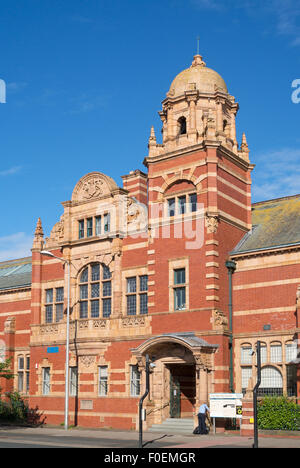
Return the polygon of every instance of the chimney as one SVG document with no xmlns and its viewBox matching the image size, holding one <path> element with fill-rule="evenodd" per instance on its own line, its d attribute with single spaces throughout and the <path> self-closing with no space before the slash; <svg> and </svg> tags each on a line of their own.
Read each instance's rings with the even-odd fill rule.
<svg viewBox="0 0 300 468">
<path fill-rule="evenodd" d="M 122 176 L 123 184 L 123 188 L 129 192 L 129 196 L 136 198 L 140 203 L 147 205 L 147 174 L 146 174 L 139 170 L 134 170 L 136 171 L 132 171 L 127 175 Z"/>
</svg>

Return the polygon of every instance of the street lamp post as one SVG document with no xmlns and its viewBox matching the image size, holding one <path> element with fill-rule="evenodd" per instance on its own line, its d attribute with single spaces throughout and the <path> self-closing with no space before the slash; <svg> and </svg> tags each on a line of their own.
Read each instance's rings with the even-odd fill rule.
<svg viewBox="0 0 300 468">
<path fill-rule="evenodd" d="M 257 394 L 261 381 L 261 342 L 257 340 L 257 349 L 256 353 L 257 361 L 257 382 L 253 390 L 253 396 L 254 418 L 254 439 L 253 448 L 258 448 L 258 430 L 257 409 Z"/>
<path fill-rule="evenodd" d="M 68 277 L 67 288 L 67 313 L 66 336 L 66 353 L 65 364 L 66 368 L 65 381 L 65 413 L 64 426 L 65 430 L 68 430 L 69 406 L 69 344 L 70 338 L 69 340 L 70 324 L 70 268 L 71 262 L 56 256 L 49 251 L 43 250 L 39 252 L 43 255 L 55 258 L 61 261 L 69 267 L 67 273 Z"/>
</svg>

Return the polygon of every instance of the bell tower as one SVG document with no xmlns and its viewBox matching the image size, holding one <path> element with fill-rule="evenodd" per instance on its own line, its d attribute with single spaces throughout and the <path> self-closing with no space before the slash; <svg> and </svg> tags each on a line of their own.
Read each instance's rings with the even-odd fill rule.
<svg viewBox="0 0 300 468">
<path fill-rule="evenodd" d="M 144 161 L 148 175 L 149 231 L 152 235 L 150 252 L 155 252 L 159 259 L 159 269 L 151 271 L 152 278 L 149 284 L 149 292 L 155 300 L 151 303 L 152 310 L 171 310 L 173 306 L 171 298 L 168 302 L 161 291 L 172 290 L 174 274 L 170 269 L 174 257 L 174 270 L 182 268 L 188 277 L 189 291 L 186 308 L 194 310 L 208 311 L 207 323 L 215 323 L 217 317 L 225 317 L 221 321 L 226 328 L 228 309 L 228 284 L 225 263 L 229 253 L 251 227 L 251 172 L 254 166 L 249 162 L 249 150 L 245 134 L 243 134 L 241 145 L 238 144 L 236 134 L 236 118 L 239 105 L 230 93 L 224 80 L 216 71 L 207 67 L 201 55 L 196 54 L 190 67 L 182 71 L 174 78 L 162 104 L 162 109 L 159 113 L 162 123 L 162 142 L 157 141 L 153 126 L 148 143 L 148 155 Z M 180 224 L 192 223 L 202 219 L 203 232 L 203 242 L 191 251 L 183 236 L 178 235 Z M 170 236 L 163 235 L 169 227 Z"/>
</svg>

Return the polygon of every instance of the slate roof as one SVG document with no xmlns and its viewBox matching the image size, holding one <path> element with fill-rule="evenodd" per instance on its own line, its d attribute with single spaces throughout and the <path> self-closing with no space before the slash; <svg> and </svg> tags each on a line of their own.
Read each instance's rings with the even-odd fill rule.
<svg viewBox="0 0 300 468">
<path fill-rule="evenodd" d="M 247 233 L 231 253 L 232 256 L 245 252 L 257 251 L 261 250 L 300 244 L 300 193 L 299 195 L 255 203 L 252 206 L 252 230 Z"/>
<path fill-rule="evenodd" d="M 19 288 L 31 286 L 32 276 L 32 261 L 31 257 L 28 257 L 20 259 L 3 262 L 0 262 L 0 290 L 14 289 Z"/>
</svg>

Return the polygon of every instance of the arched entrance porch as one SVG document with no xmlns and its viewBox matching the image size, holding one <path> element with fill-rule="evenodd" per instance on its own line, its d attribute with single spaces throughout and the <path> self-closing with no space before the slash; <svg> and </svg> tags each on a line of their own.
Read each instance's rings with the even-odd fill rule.
<svg viewBox="0 0 300 468">
<path fill-rule="evenodd" d="M 213 357 L 217 347 L 196 336 L 192 333 L 173 333 L 155 336 L 146 341 L 132 351 L 141 372 L 141 379 L 142 389 L 145 388 L 145 355 L 149 355 L 150 359 L 155 365 L 150 376 L 150 392 L 144 403 L 147 415 L 146 428 L 154 424 L 160 424 L 167 418 L 194 418 L 197 423 L 196 410 L 201 402 L 208 402 L 208 394 L 212 392 Z"/>
</svg>

